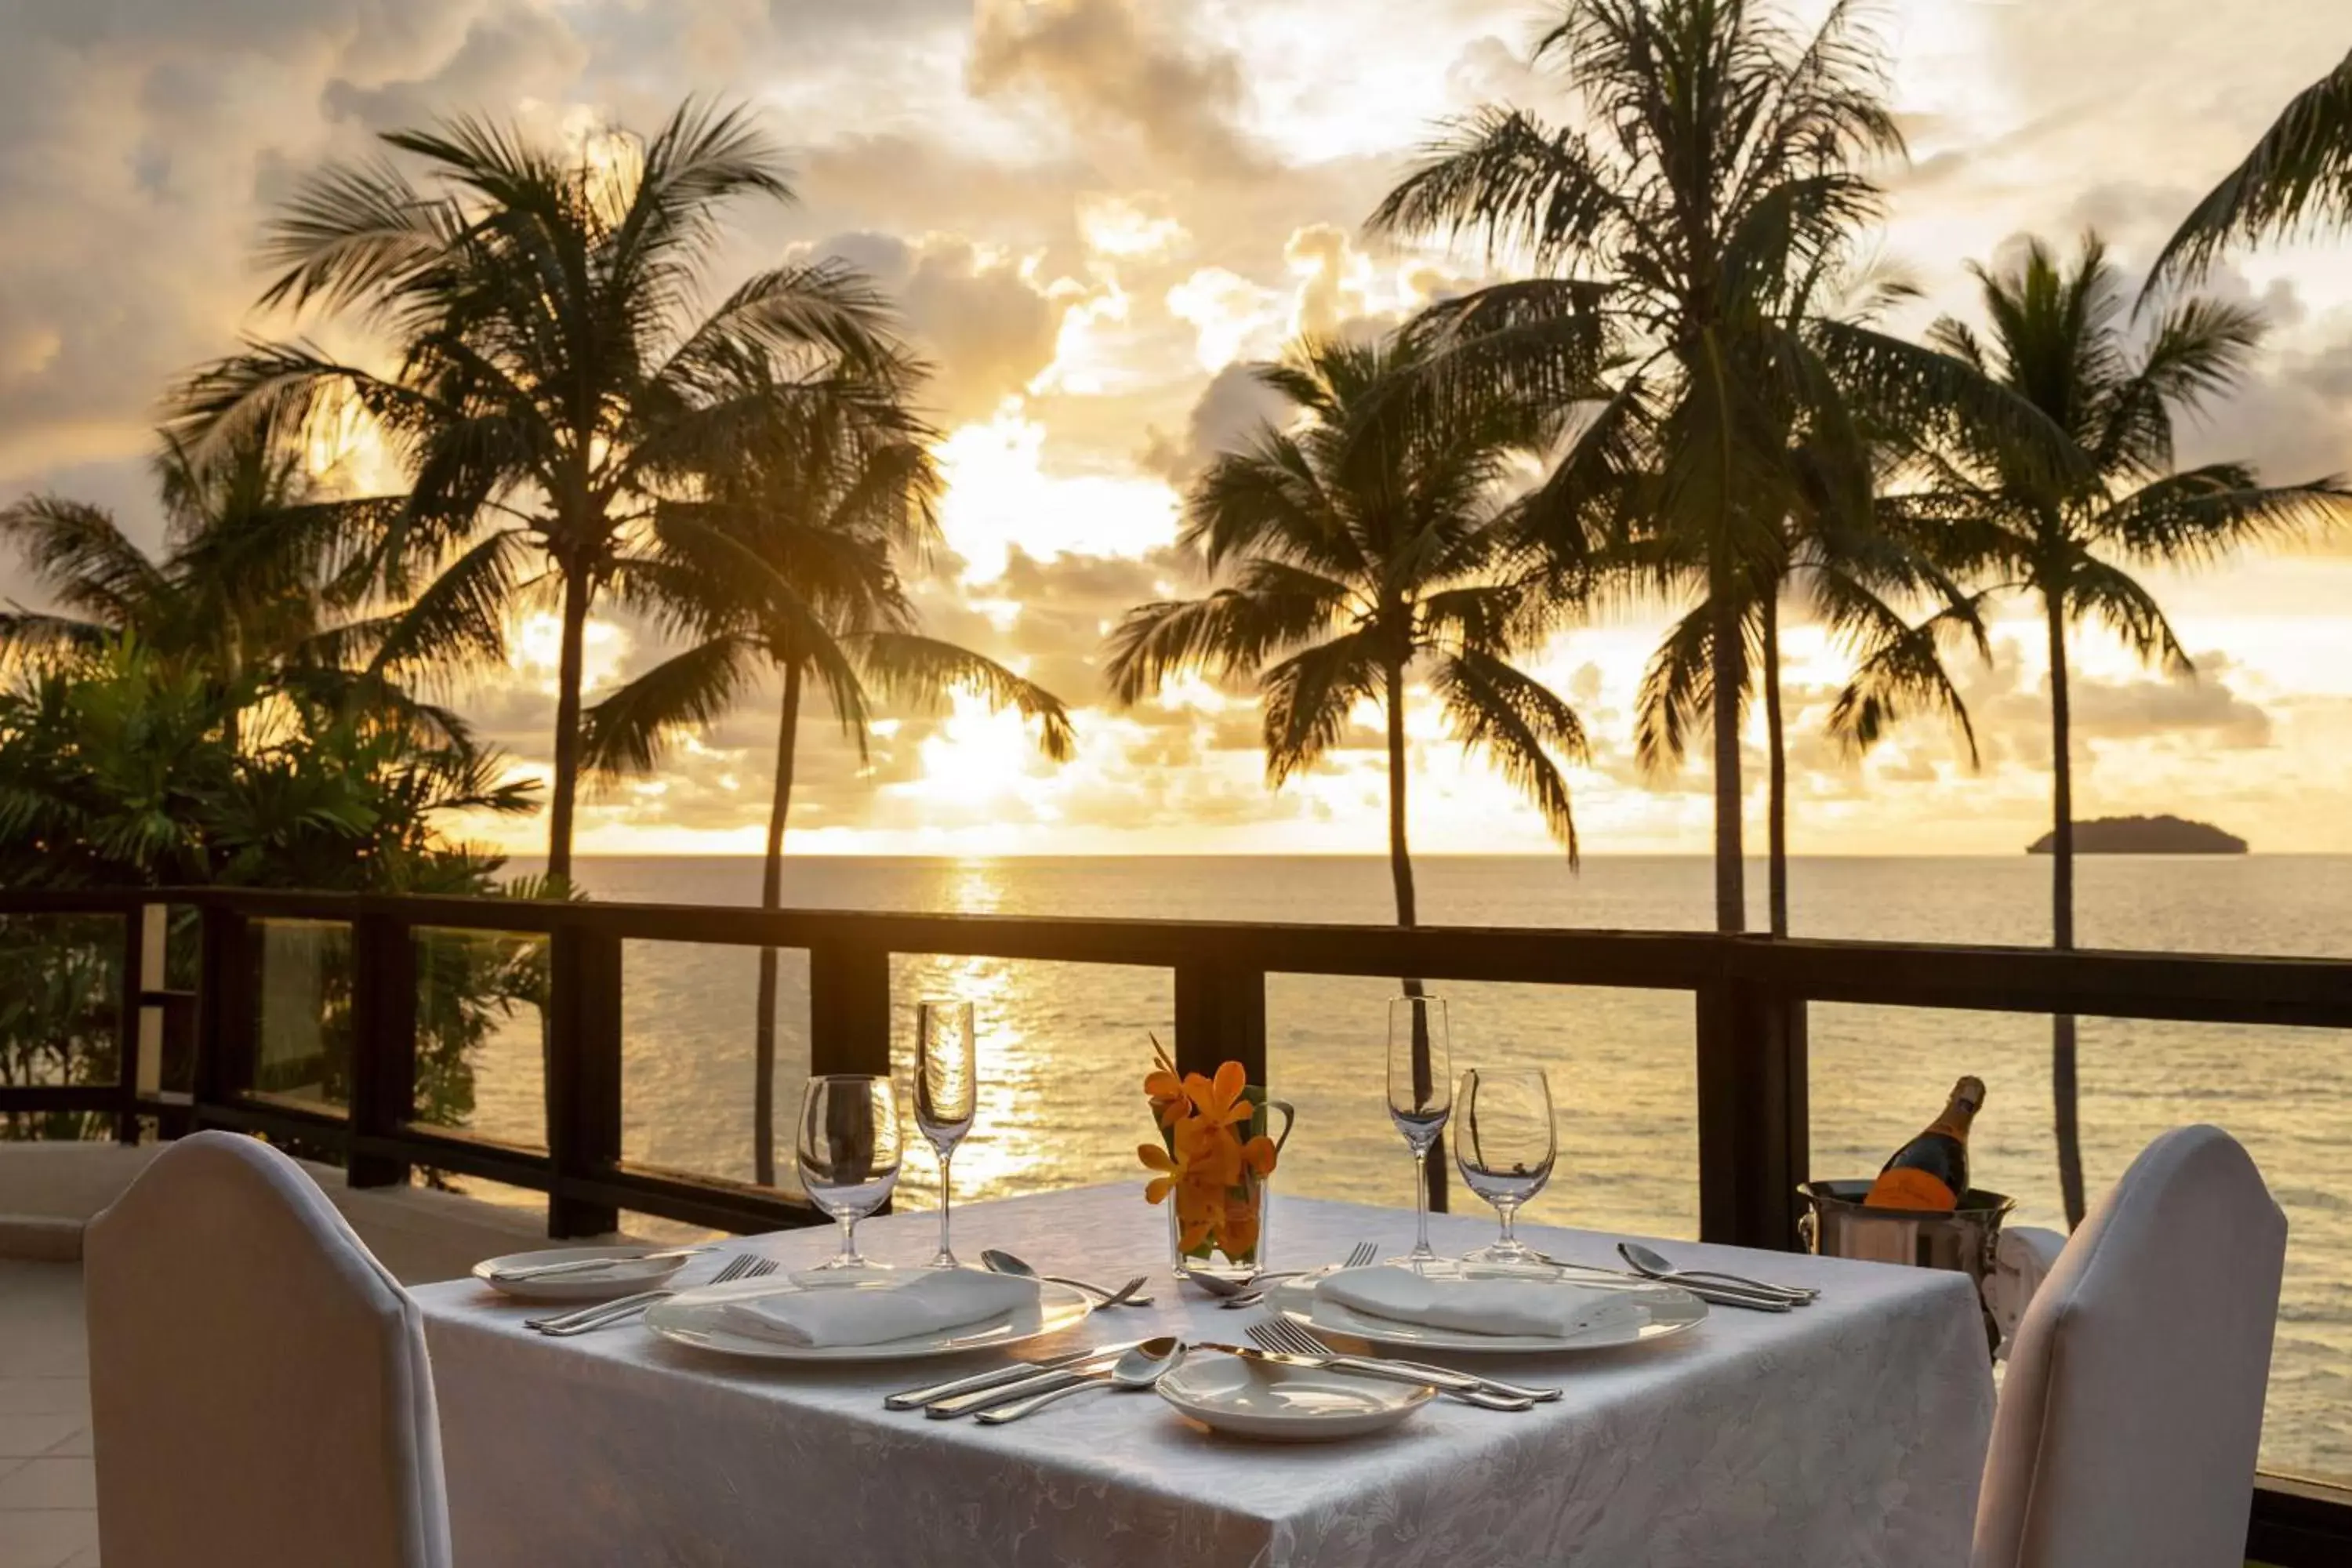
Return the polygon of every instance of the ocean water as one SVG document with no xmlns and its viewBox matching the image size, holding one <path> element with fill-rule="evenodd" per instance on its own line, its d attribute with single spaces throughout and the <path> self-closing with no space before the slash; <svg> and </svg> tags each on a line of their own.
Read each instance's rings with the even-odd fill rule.
<svg viewBox="0 0 2352 1568">
<path fill-rule="evenodd" d="M 2081 1029 L 2084 1159 L 2092 1192 L 2103 1192 L 2149 1138 L 2184 1121 L 2216 1121 L 2248 1145 L 2290 1219 L 2290 1247 L 2264 1444 L 2266 1468 L 2352 1482 L 2352 1038 L 2332 1031 L 2084 1020 Z M 1150 1128 L 1140 1089 L 1152 1030 L 1168 1038 L 1173 1003 L 1167 972 L 1107 966 L 899 956 L 893 963 L 898 1055 L 910 1058 L 912 1002 L 924 994 L 959 994 L 980 1005 L 982 1089 L 978 1124 L 954 1162 L 958 1197 L 969 1199 L 1125 1178 Z M 1449 984 L 1454 1065 L 1543 1066 L 1558 1102 L 1560 1155 L 1552 1185 L 1528 1211 L 1532 1219 L 1689 1237 L 1697 1230 L 1693 1008 L 1687 995 L 1592 987 Z M 2059 1224 L 2044 1019 L 1972 1013 L 1817 1005 L 1811 1016 L 1811 1167 L 1816 1177 L 1864 1176 L 1935 1112 L 1956 1075 L 1974 1071 L 1990 1087 L 1971 1142 L 1977 1184 L 2017 1196 L 2020 1223 Z M 1086 916 L 1384 922 L 1392 916 L 1385 861 L 1377 858 L 805 859 L 787 864 L 786 900 L 805 907 Z M 750 1178 L 751 952 L 633 942 L 625 956 L 625 1149 L 630 1158 L 697 1173 Z M 2352 857 L 2087 858 L 2079 868 L 2078 927 L 2084 946 L 2352 957 Z M 1275 976 L 1268 990 L 1269 1079 L 1300 1113 L 1276 1183 L 1284 1192 L 1410 1205 L 1410 1163 L 1385 1114 L 1382 1079 L 1387 981 Z M 2047 861 L 2016 858 L 1805 858 L 1791 867 L 1792 929 L 1802 936 L 2032 944 L 2049 940 Z M 1711 923 L 1711 866 L 1700 858 L 1594 858 L 1576 875 L 1549 858 L 1424 858 L 1416 867 L 1424 923 L 1703 930 Z M 728 904 L 756 902 L 759 868 L 752 858 L 604 858 L 584 862 L 582 879 L 598 898 Z M 484 1053 L 475 1128 L 537 1143 L 541 1125 L 537 1020 L 518 1018 Z M 787 1140 L 806 1063 L 806 956 L 783 955 L 777 1124 Z M 936 1201 L 929 1150 L 915 1149 L 900 1190 L 910 1207 Z M 1476 1206 L 1456 1183 L 1455 1209 Z"/>
</svg>

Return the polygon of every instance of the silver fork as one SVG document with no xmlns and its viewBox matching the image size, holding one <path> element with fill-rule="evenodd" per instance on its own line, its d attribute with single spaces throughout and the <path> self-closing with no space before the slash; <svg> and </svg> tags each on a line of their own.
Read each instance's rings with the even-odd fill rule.
<svg viewBox="0 0 2352 1568">
<path fill-rule="evenodd" d="M 1341 1370 L 1355 1369 L 1418 1374 L 1445 1390 L 1471 1387 L 1508 1397 L 1544 1403 L 1560 1398 L 1563 1391 L 1557 1386 L 1526 1386 L 1452 1369 L 1394 1359 L 1354 1357 L 1337 1352 L 1308 1330 L 1288 1320 L 1276 1318 L 1250 1325 L 1246 1336 L 1265 1349 L 1291 1355 L 1320 1359 L 1327 1365 Z"/>
<path fill-rule="evenodd" d="M 551 1337 L 564 1337 L 615 1323 L 641 1312 L 656 1301 L 677 1293 L 677 1289 L 665 1288 L 598 1303 L 551 1317 L 526 1321 L 526 1326 Z M 708 1283 L 724 1283 L 743 1279 L 763 1278 L 777 1271 L 779 1265 L 773 1260 L 746 1253 L 730 1259 Z"/>
<path fill-rule="evenodd" d="M 1346 1268 L 1355 1268 L 1369 1266 L 1377 1257 L 1379 1249 L 1376 1244 L 1367 1241 L 1357 1243 L 1339 1267 Z M 1259 1286 L 1244 1294 L 1226 1298 L 1220 1301 L 1221 1308 L 1227 1310 L 1245 1309 L 1261 1304 L 1269 1286 Z M 1270 1279 L 1276 1278 L 1294 1278 L 1296 1274 L 1262 1277 Z M 1297 1273 L 1313 1272 L 1307 1269 Z"/>
</svg>

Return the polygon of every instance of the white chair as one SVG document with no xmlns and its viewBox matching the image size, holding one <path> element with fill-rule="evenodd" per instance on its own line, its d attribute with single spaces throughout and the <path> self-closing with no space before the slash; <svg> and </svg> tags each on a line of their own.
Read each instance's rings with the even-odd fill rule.
<svg viewBox="0 0 2352 1568">
<path fill-rule="evenodd" d="M 448 1568 L 451 1556 L 436 1406 L 420 1316 L 405 1293 L 297 1163 L 251 1138 L 208 1131 L 173 1142 L 86 1231 L 84 1259 L 100 1547 L 107 1568 Z"/>
<path fill-rule="evenodd" d="M 1997 1414 L 1974 1537 L 1973 1568 L 2234 1568 L 2242 1562 L 2284 1253 L 2285 1221 L 2244 1149 L 2219 1128 L 2198 1126 L 2171 1131 L 2150 1144 L 2074 1237 L 2022 1314 Z"/>
</svg>

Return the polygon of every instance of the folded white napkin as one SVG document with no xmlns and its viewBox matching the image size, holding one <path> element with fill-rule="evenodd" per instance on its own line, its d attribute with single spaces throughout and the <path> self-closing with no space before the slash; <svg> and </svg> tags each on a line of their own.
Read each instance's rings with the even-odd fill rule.
<svg viewBox="0 0 2352 1568">
<path fill-rule="evenodd" d="M 862 1346 L 965 1328 L 1037 1304 L 1040 1291 L 1034 1280 L 960 1268 L 911 1271 L 901 1279 L 848 1287 L 780 1289 L 775 1279 L 739 1280 L 696 1294 L 715 1303 L 714 1324 L 734 1333 L 810 1348 Z"/>
<path fill-rule="evenodd" d="M 1321 1280 L 1316 1295 L 1358 1312 L 1430 1328 L 1502 1336 L 1572 1337 L 1601 1330 L 1637 1328 L 1648 1320 L 1645 1308 L 1623 1293 L 1594 1289 L 1555 1279 L 1430 1278 L 1399 1266 L 1347 1270 Z"/>
</svg>

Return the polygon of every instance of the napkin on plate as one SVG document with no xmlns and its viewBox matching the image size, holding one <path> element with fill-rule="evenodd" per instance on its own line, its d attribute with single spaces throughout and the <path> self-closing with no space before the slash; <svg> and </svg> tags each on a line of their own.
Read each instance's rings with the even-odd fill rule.
<svg viewBox="0 0 2352 1568">
<path fill-rule="evenodd" d="M 714 1302 L 713 1323 L 730 1332 L 810 1349 L 868 1345 L 964 1328 L 1036 1306 L 1040 1293 L 1034 1280 L 960 1268 L 914 1271 L 885 1285 L 781 1289 L 773 1279 L 737 1281 L 697 1295 Z"/>
<path fill-rule="evenodd" d="M 1492 1335 L 1570 1338 L 1599 1331 L 1636 1329 L 1647 1321 L 1646 1308 L 1620 1292 L 1597 1290 L 1557 1279 L 1429 1278 L 1402 1267 L 1348 1269 L 1320 1281 L 1316 1296 L 1364 1314 L 1429 1328 Z"/>
</svg>

